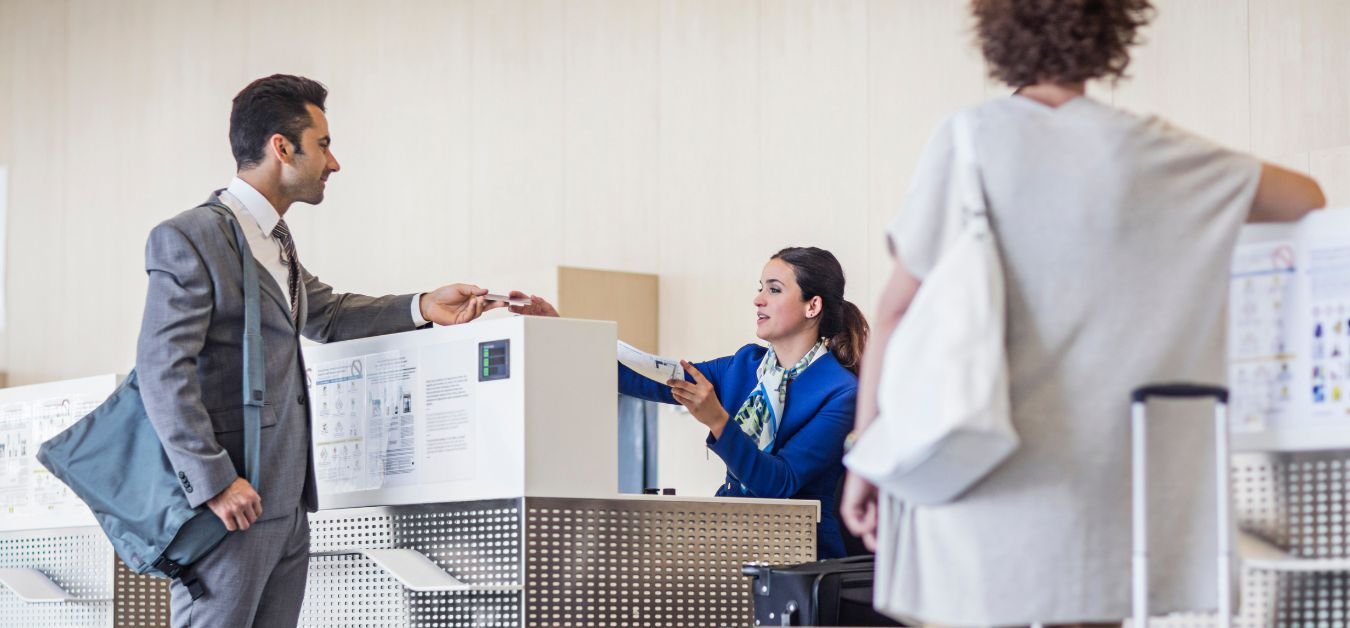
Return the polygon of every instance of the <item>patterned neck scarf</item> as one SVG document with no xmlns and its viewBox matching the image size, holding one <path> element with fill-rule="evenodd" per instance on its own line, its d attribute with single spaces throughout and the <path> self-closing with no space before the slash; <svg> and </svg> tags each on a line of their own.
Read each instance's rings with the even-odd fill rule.
<svg viewBox="0 0 1350 628">
<path fill-rule="evenodd" d="M 778 364 L 777 356 L 771 347 L 757 368 L 758 384 L 736 413 L 734 420 L 748 436 L 755 440 L 760 451 L 768 451 L 772 448 L 781 419 L 786 400 L 788 384 L 797 376 L 825 353 L 826 340 L 822 338 L 792 367 L 785 369 Z"/>
</svg>

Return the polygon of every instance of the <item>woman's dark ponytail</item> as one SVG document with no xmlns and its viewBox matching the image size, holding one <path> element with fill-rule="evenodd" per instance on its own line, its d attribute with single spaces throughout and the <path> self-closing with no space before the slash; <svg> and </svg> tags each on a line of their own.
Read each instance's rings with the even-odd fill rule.
<svg viewBox="0 0 1350 628">
<path fill-rule="evenodd" d="M 831 252 L 815 247 L 790 247 L 777 252 L 771 259 L 780 259 L 793 267 L 795 276 L 805 301 L 820 295 L 823 303 L 820 326 L 820 335 L 826 338 L 831 351 L 842 366 L 857 375 L 860 368 L 863 352 L 869 332 L 869 327 L 862 313 L 857 306 L 844 299 L 845 279 L 841 265 Z"/>
<path fill-rule="evenodd" d="M 869 327 L 863 314 L 857 306 L 849 301 L 843 300 L 839 308 L 842 321 L 840 328 L 835 334 L 826 336 L 829 341 L 829 345 L 836 358 L 843 366 L 855 375 L 859 374 L 864 349 L 869 332 Z"/>
</svg>

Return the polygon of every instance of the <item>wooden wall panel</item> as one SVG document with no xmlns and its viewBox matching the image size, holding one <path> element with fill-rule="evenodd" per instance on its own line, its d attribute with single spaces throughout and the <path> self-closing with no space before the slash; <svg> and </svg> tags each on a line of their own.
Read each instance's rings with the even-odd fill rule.
<svg viewBox="0 0 1350 628">
<path fill-rule="evenodd" d="M 660 215 L 664 217 L 660 248 L 661 302 L 666 310 L 661 323 L 661 345 L 664 355 L 698 361 L 726 355 L 753 339 L 753 314 L 747 314 L 764 257 L 757 212 L 761 197 L 760 43 L 760 4 L 745 0 L 700 0 L 693 2 L 663 1 L 661 7 Z M 725 471 L 719 460 L 706 455 L 705 430 L 686 413 L 672 409 L 662 410 L 659 476 L 662 484 L 688 494 L 711 495 Z"/>
<path fill-rule="evenodd" d="M 132 362 L 145 284 L 141 256 L 147 229 L 227 183 L 233 167 L 226 136 L 230 98 L 250 79 L 277 72 L 306 74 L 327 83 L 335 153 L 342 164 L 321 207 L 298 207 L 288 216 L 305 262 L 339 289 L 380 293 L 425 290 L 450 281 L 474 281 L 495 290 L 523 289 L 556 299 L 559 264 L 660 274 L 662 353 L 696 360 L 726 355 L 754 338 L 750 303 L 766 256 L 785 244 L 815 244 L 835 251 L 850 278 L 848 296 L 869 314 L 891 265 L 882 232 L 898 212 L 920 151 L 937 123 L 952 111 L 1010 91 L 986 78 L 964 2 L 945 0 L 396 0 L 377 4 L 358 0 L 222 3 L 163 0 L 0 0 L 0 159 L 10 167 L 8 326 L 0 343 L 0 365 L 20 384 L 126 369 Z M 1144 112 L 1157 112 L 1199 133 L 1321 177 L 1334 204 L 1350 205 L 1350 81 L 1350 3 L 1334 0 L 1160 0 L 1159 18 L 1135 56 L 1134 79 L 1113 90 L 1092 86 L 1093 97 Z M 723 471 L 703 450 L 703 430 L 686 414 L 671 410 L 661 448 L 679 474 L 662 482 L 694 494 L 710 494 Z"/>
<path fill-rule="evenodd" d="M 1350 4 L 1339 0 L 1249 0 L 1250 46 L 1250 90 L 1253 150 L 1257 155 L 1265 157 L 1331 148 L 1350 144 L 1350 66 Z"/>
<path fill-rule="evenodd" d="M 562 255 L 564 192 L 565 78 L 564 4 L 558 1 L 482 0 L 473 3 L 473 27 L 470 184 L 470 214 L 466 225 L 472 239 L 466 276 L 496 291 L 518 286 L 546 297 L 554 296 L 556 278 L 554 269 Z"/>
<path fill-rule="evenodd" d="M 1350 145 L 1331 149 L 1316 151 L 1309 156 L 1309 173 L 1320 182 L 1326 195 L 1329 207 L 1350 208 Z"/>
<path fill-rule="evenodd" d="M 654 274 L 625 272 L 562 266 L 557 268 L 558 300 L 556 305 L 564 317 L 594 320 L 608 320 L 617 322 L 619 339 L 649 353 L 659 353 L 659 277 Z"/>
<path fill-rule="evenodd" d="M 753 338 L 753 314 L 746 314 L 764 258 L 760 224 L 756 217 L 761 191 L 759 21 L 759 3 L 742 0 L 704 0 L 661 3 L 661 97 L 659 180 L 661 195 L 658 212 L 663 218 L 660 253 L 661 299 L 672 314 L 662 319 L 661 346 L 673 356 L 699 360 L 725 355 Z"/>
<path fill-rule="evenodd" d="M 760 195 L 756 215 L 758 225 L 744 242 L 757 259 L 745 269 L 747 290 L 728 310 L 743 315 L 738 319 L 751 323 L 754 309 L 749 303 L 761 268 L 771 254 L 786 246 L 816 246 L 830 251 L 838 258 L 850 282 L 844 295 L 866 308 L 870 298 L 866 286 L 867 257 L 868 139 L 867 98 L 867 3 L 863 0 L 802 0 L 761 2 L 759 36 Z"/>
<path fill-rule="evenodd" d="M 68 141 L 66 126 L 69 87 L 66 80 L 68 44 L 67 6 L 65 1 L 27 0 L 7 3 L 7 13 L 16 19 L 12 42 L 11 84 L 4 90 L 13 110 L 7 135 L 11 142 L 9 215 L 7 229 L 8 318 L 9 382 L 16 384 L 58 379 L 82 370 L 77 360 L 59 353 L 74 317 L 61 312 L 58 305 L 71 293 L 65 287 L 67 268 L 98 264 L 97 253 L 71 250 L 62 231 L 65 224 L 65 199 L 74 183 L 66 169 L 66 155 L 79 144 Z M 99 316 L 103 304 L 81 300 L 81 320 L 90 328 L 102 327 Z M 102 211 L 118 211 L 109 206 Z M 119 201 L 113 207 L 125 207 Z"/>
<path fill-rule="evenodd" d="M 874 299 L 888 277 L 893 263 L 885 239 L 885 230 L 898 214 L 920 153 L 938 124 L 955 109 L 980 103 L 996 89 L 1006 94 L 1007 90 L 986 80 L 985 65 L 972 43 L 971 22 L 964 4 L 945 0 L 915 0 L 903 2 L 872 0 L 868 6 L 868 113 L 869 209 L 865 233 L 868 262 L 865 284 L 855 287 Z M 868 305 L 863 311 L 870 319 L 875 309 Z"/>
<path fill-rule="evenodd" d="M 609 0 L 570 1 L 565 8 L 565 79 L 564 215 L 561 233 L 563 264 L 585 267 L 622 269 L 653 274 L 660 268 L 661 233 L 672 217 L 658 212 L 660 136 L 660 5 L 654 2 L 615 3 Z"/>
<path fill-rule="evenodd" d="M 137 214 L 153 205 L 158 193 L 154 175 L 157 150 L 148 131 L 158 124 L 152 107 L 146 107 L 143 98 L 157 80 L 152 74 L 153 43 L 149 37 L 124 38 L 123 33 L 143 28 L 151 20 L 152 6 L 145 4 L 125 6 L 88 0 L 71 1 L 67 22 L 67 64 L 65 70 L 69 106 L 65 110 L 64 127 L 70 142 L 63 153 L 62 177 L 67 181 L 60 237 L 68 252 L 94 252 L 94 258 L 64 266 L 61 279 L 51 287 L 63 304 L 98 304 L 96 308 L 60 307 L 45 309 L 58 332 L 53 350 L 68 361 L 76 355 L 83 368 L 97 368 L 99 372 L 128 371 L 133 365 L 125 356 L 135 356 L 136 333 L 98 333 L 105 330 L 138 330 L 143 306 L 145 281 L 143 247 L 147 227 Z M 83 106 L 76 95 L 102 94 L 98 107 Z"/>
<path fill-rule="evenodd" d="M 467 281 L 471 236 L 467 227 L 469 190 L 472 4 L 465 2 L 407 3 L 386 6 L 350 1 L 336 7 L 310 0 L 263 11 L 250 27 L 249 80 L 277 72 L 298 73 L 322 81 L 329 89 L 328 113 L 334 153 L 343 169 L 330 178 L 325 200 L 320 207 L 297 206 L 287 215 L 303 259 L 314 272 L 340 289 L 380 294 L 426 290 L 451 281 Z M 310 24 L 301 33 L 293 33 L 296 22 Z"/>
<path fill-rule="evenodd" d="M 0 3 L 0 89 L 13 85 L 13 77 L 16 61 L 19 28 L 23 26 L 19 21 L 20 15 L 17 5 L 10 3 Z M 15 158 L 13 132 L 15 125 L 13 94 L 11 90 L 5 90 L 0 96 L 0 168 L 4 168 L 2 190 L 0 190 L 0 220 L 9 220 L 3 217 L 9 213 L 8 168 Z M 0 307 L 5 309 L 0 315 L 0 375 L 8 363 L 8 340 L 6 331 L 9 306 L 4 298 L 0 298 Z M 11 264 L 8 257 L 10 235 L 6 232 L 0 239 L 0 256 L 4 256 L 4 263 L 0 263 L 0 286 L 8 287 Z"/>
<path fill-rule="evenodd" d="M 1133 51 L 1127 79 L 1116 87 L 1113 99 L 1115 105 L 1142 114 L 1157 114 L 1186 129 L 1237 150 L 1250 150 L 1250 120 L 1248 68 L 1249 61 L 1247 8 L 1245 0 L 1168 0 L 1156 3 L 1158 10 L 1155 20 L 1143 30 L 1145 44 Z"/>
</svg>

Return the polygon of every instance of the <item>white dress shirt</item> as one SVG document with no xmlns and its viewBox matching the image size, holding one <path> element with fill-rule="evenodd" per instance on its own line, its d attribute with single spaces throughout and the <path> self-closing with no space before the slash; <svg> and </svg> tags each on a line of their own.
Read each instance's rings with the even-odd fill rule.
<svg viewBox="0 0 1350 628">
<path fill-rule="evenodd" d="M 285 297 L 289 298 L 289 265 L 282 260 L 282 244 L 271 234 L 282 217 L 265 197 L 248 183 L 236 176 L 220 195 L 220 201 L 232 210 L 239 222 L 254 257 L 275 281 Z M 427 323 L 420 313 L 420 293 L 412 299 L 410 313 L 414 326 L 419 327 Z M 296 234 L 292 229 L 291 236 L 298 252 L 299 246 L 296 240 Z"/>
</svg>

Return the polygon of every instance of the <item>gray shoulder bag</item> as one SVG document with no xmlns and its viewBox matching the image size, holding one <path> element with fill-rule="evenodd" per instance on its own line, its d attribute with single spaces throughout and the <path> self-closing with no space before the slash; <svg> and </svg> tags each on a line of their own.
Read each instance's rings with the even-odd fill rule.
<svg viewBox="0 0 1350 628">
<path fill-rule="evenodd" d="M 204 586 L 191 574 L 190 566 L 217 546 L 229 534 L 220 519 L 207 507 L 190 508 L 175 471 L 147 415 L 134 371 L 100 407 L 42 445 L 36 457 L 51 473 L 67 485 L 90 508 L 122 561 L 135 573 L 180 580 L 196 599 L 205 594 Z M 244 465 L 246 478 L 256 490 L 260 488 L 259 468 L 261 415 L 265 393 L 257 268 L 245 236 L 230 210 L 213 199 L 205 204 L 223 213 L 231 225 L 241 259 L 244 293 L 243 373 Z"/>
</svg>

